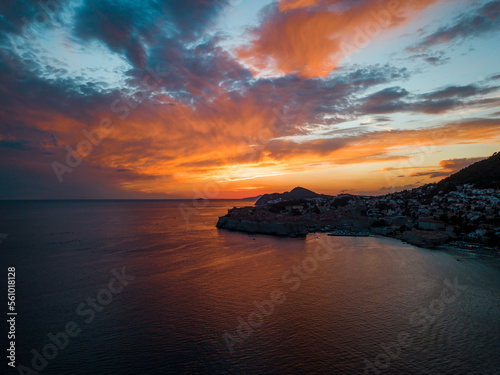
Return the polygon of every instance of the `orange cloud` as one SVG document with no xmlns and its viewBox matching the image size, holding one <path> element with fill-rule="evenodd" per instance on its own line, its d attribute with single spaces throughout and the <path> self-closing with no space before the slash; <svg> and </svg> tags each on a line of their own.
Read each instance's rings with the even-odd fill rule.
<svg viewBox="0 0 500 375">
<path fill-rule="evenodd" d="M 270 158 L 290 163 L 296 160 L 300 163 L 312 162 L 328 158 L 328 162 L 332 164 L 353 164 L 405 159 L 399 153 L 414 149 L 429 153 L 433 146 L 440 146 L 465 144 L 498 143 L 500 139 L 500 119 L 471 119 L 462 122 L 450 123 L 435 127 L 407 130 L 394 130 L 370 132 L 366 132 L 356 136 L 322 139 L 301 143 L 290 141 L 274 141 L 269 144 L 267 151 Z"/>
<path fill-rule="evenodd" d="M 475 157 L 473 158 L 458 158 L 446 160 L 442 160 L 438 163 L 441 169 L 434 169 L 430 171 L 418 172 L 409 175 L 412 177 L 421 177 L 425 176 L 431 178 L 443 178 L 448 176 L 459 171 L 464 168 L 472 164 L 485 159 L 484 157 Z"/>
<path fill-rule="evenodd" d="M 169 97 L 161 97 L 162 105 L 144 103 L 131 110 L 129 116 L 121 122 L 113 118 L 116 127 L 85 159 L 85 164 L 116 171 L 122 171 L 114 180 L 123 190 L 180 195 L 194 187 L 213 182 L 241 192 L 258 183 L 279 178 L 283 181 L 290 181 L 293 175 L 309 170 L 320 170 L 334 166 L 373 163 L 391 163 L 408 158 L 407 152 L 421 147 L 493 142 L 498 141 L 500 134 L 500 120 L 479 119 L 446 124 L 438 127 L 407 130 L 373 131 L 364 131 L 359 134 L 318 139 L 301 142 L 276 137 L 284 134 L 274 134 L 272 129 L 275 115 L 271 106 L 262 105 L 258 95 L 265 95 L 265 88 L 257 95 L 240 96 L 233 98 L 223 92 L 214 98 L 206 98 L 205 105 L 193 107 Z M 61 147 L 69 145 L 75 149 L 80 139 L 85 139 L 81 132 L 82 128 L 91 129 L 99 123 L 85 125 L 62 117 L 51 117 L 37 123 L 44 130 L 52 129 L 57 132 Z M 97 119 L 111 115 L 105 111 L 95 115 Z"/>
<path fill-rule="evenodd" d="M 434 127 L 407 130 L 365 131 L 357 134 L 318 139 L 301 142 L 276 137 L 272 130 L 273 113 L 271 108 L 264 106 L 250 95 L 236 101 L 224 96 L 209 105 L 196 108 L 177 102 L 171 98 L 164 98 L 170 105 L 152 105 L 144 103 L 132 111 L 126 120 L 120 121 L 113 119 L 115 128 L 84 160 L 79 170 L 67 175 L 72 177 L 84 172 L 85 168 L 91 168 L 103 179 L 125 191 L 191 197 L 193 189 L 202 190 L 209 184 L 215 184 L 220 191 L 216 197 L 256 195 L 269 190 L 280 190 L 289 188 L 288 184 L 297 184 L 297 177 L 310 172 L 341 168 L 346 175 L 329 182 L 340 189 L 346 187 L 346 178 L 364 180 L 355 186 L 363 186 L 366 190 L 385 182 L 374 179 L 377 174 L 366 176 L 367 163 L 385 163 L 389 168 L 418 150 L 434 152 L 451 145 L 494 144 L 500 142 L 500 119 L 473 119 Z M 48 117 L 37 123 L 40 129 L 47 130 L 50 122 L 59 142 L 58 146 L 51 145 L 51 151 L 62 150 L 66 145 L 76 149 L 79 141 L 86 139 L 80 129 L 93 130 L 99 122 L 85 124 L 59 116 Z M 326 185 L 325 172 L 307 180 L 311 187 Z M 461 160 L 452 160 L 441 166 L 447 170 Z M 64 162 L 63 156 L 47 156 L 53 160 Z M 95 118 L 110 116 L 105 111 Z M 102 171 L 109 171 L 109 177 Z"/>
<path fill-rule="evenodd" d="M 197 82 L 188 88 L 197 94 L 196 105 L 180 101 L 164 93 L 152 96 L 128 111 L 126 118 L 120 119 L 123 112 L 109 110 L 109 102 L 99 104 L 73 117 L 57 112 L 44 113 L 37 107 L 16 112 L 18 121 L 30 124 L 29 143 L 20 144 L 13 135 L 3 142 L 11 149 L 26 150 L 42 144 L 48 160 L 43 167 L 51 172 L 50 167 L 52 161 L 64 162 L 67 145 L 77 150 L 79 142 L 87 139 L 82 130 L 91 131 L 98 127 L 100 119 L 110 117 L 115 127 L 99 145 L 95 145 L 78 170 L 64 177 L 72 178 L 80 173 L 96 177 L 123 191 L 191 197 L 193 188 L 203 189 L 206 184 L 216 183 L 222 192 L 218 197 L 230 196 L 230 191 L 241 196 L 249 189 L 254 195 L 267 189 L 280 190 L 296 184 L 305 174 L 319 172 L 314 178 L 306 179 L 312 186 L 326 186 L 325 173 L 333 168 L 343 169 L 345 175 L 355 181 L 362 179 L 366 188 L 384 183 L 366 176 L 369 163 L 383 163 L 392 168 L 397 161 L 408 159 L 409 153 L 429 145 L 442 147 L 452 145 L 499 142 L 500 136 L 500 119 L 473 119 L 430 128 L 403 130 L 372 131 L 364 127 L 353 128 L 346 132 L 334 129 L 319 139 L 310 139 L 317 129 L 312 125 L 324 119 L 314 116 L 320 108 L 334 101 L 327 98 L 328 87 L 310 90 L 309 83 L 297 85 L 295 76 L 260 84 L 245 92 L 233 93 L 214 88 L 208 91 L 193 74 L 192 79 Z M 292 131 L 273 128 L 277 118 L 276 109 L 290 102 L 290 119 L 283 109 L 279 110 L 280 121 L 291 125 Z M 291 86 L 309 99 L 302 102 L 289 94 L 291 81 L 297 86 Z M 338 182 L 329 182 L 342 189 L 349 183 L 338 178 Z M 345 96 L 340 88 L 335 95 Z M 349 186 L 362 186 L 357 181 Z"/>
<path fill-rule="evenodd" d="M 280 0 L 278 3 L 278 8 L 281 12 L 294 9 L 305 8 L 312 6 L 318 5 L 319 2 L 320 4 L 320 0 Z"/>
<path fill-rule="evenodd" d="M 352 166 L 369 163 L 391 163 L 408 159 L 407 152 L 412 150 L 416 152 L 438 150 L 432 147 L 445 147 L 449 145 L 498 142 L 500 138 L 500 122 L 496 120 L 473 120 L 461 123 L 452 123 L 432 128 L 373 132 L 336 139 L 322 139 L 302 143 L 280 140 L 264 140 L 254 148 L 233 134 L 217 135 L 204 131 L 214 122 L 218 121 L 226 128 L 235 118 L 228 113 L 210 118 L 193 117 L 186 123 L 195 122 L 198 130 L 188 125 L 182 131 L 186 134 L 150 131 L 156 135 L 154 141 L 146 136 L 139 142 L 133 142 L 135 124 L 131 125 L 114 139 L 107 142 L 102 155 L 96 154 L 96 163 L 112 168 L 125 168 L 145 179 L 137 178 L 121 186 L 126 189 L 151 193 L 165 192 L 173 193 L 214 182 L 230 191 L 243 191 L 250 186 L 277 178 L 281 181 L 289 181 L 292 176 L 310 170 L 318 170 L 346 165 Z M 156 121 L 142 127 L 161 128 L 166 125 Z M 243 129 L 245 121 L 253 122 L 252 118 L 246 117 L 239 120 Z M 265 113 L 255 116 L 265 123 Z"/>
<path fill-rule="evenodd" d="M 320 2 L 316 0 L 293 0 L 279 2 L 273 11 L 254 32 L 254 37 L 250 44 L 237 50 L 237 56 L 257 73 L 270 71 L 274 73 L 295 74 L 307 78 L 326 76 L 346 58 L 359 49 L 364 47 L 383 30 L 393 29 L 406 23 L 420 12 L 434 4 L 437 0 L 369 0 L 356 2 L 351 6 L 342 1 L 334 0 Z"/>
</svg>

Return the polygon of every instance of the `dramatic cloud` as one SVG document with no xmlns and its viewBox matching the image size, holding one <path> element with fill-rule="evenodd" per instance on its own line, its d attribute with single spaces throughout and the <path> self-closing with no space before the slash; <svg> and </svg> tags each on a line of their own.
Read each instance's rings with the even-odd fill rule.
<svg viewBox="0 0 500 375">
<path fill-rule="evenodd" d="M 325 77 L 344 60 L 357 50 L 365 46 L 383 30 L 388 30 L 402 26 L 421 11 L 434 4 L 435 0 L 411 0 L 405 1 L 365 0 L 352 2 L 335 0 L 324 1 L 316 0 L 280 1 L 277 6 L 268 8 L 261 25 L 253 31 L 254 37 L 250 45 L 237 51 L 239 57 L 258 72 L 265 73 L 269 71 L 275 74 L 297 74 L 302 77 Z"/>
<path fill-rule="evenodd" d="M 45 22 L 48 16 L 44 9 L 40 8 L 40 1 L 36 0 L 6 0 L 1 2 L 0 3 L 0 30 L 6 32 L 21 33 L 23 28 L 34 22 Z M 61 2 L 55 2 L 58 8 Z M 55 9 L 52 4 L 52 9 Z"/>
<path fill-rule="evenodd" d="M 265 150 L 272 159 L 298 159 L 304 162 L 308 158 L 315 159 L 319 156 L 328 156 L 328 161 L 334 164 L 345 164 L 396 159 L 402 159 L 406 157 L 397 155 L 397 150 L 414 149 L 429 146 L 438 146 L 458 144 L 464 142 L 469 144 L 490 142 L 494 143 L 500 141 L 500 119 L 472 119 L 464 122 L 448 123 L 440 126 L 411 130 L 365 131 L 357 135 L 338 138 L 322 139 L 299 143 L 290 141 L 272 141 Z M 286 153 L 289 149 L 294 149 L 294 153 Z M 451 164 L 441 165 L 447 168 L 451 166 Z"/>
<path fill-rule="evenodd" d="M 401 112 L 412 112 L 430 114 L 441 114 L 462 107 L 469 107 L 473 105 L 483 105 L 494 108 L 498 105 L 498 98 L 484 99 L 486 95 L 499 91 L 500 87 L 496 86 L 490 87 L 488 86 L 482 87 L 475 85 L 469 85 L 465 86 L 452 86 L 436 91 L 425 94 L 417 95 L 412 95 L 407 91 L 400 87 L 387 88 L 363 98 L 350 109 L 351 113 L 370 114 L 385 114 Z"/>
<path fill-rule="evenodd" d="M 457 157 L 439 169 L 429 169 L 434 177 L 460 167 L 460 159 L 470 160 L 500 142 L 500 124 L 493 114 L 500 104 L 497 67 L 489 66 L 484 79 L 468 83 L 431 74 L 441 59 L 424 65 L 432 72 L 427 74 L 411 63 L 413 57 L 367 59 L 368 63 L 340 64 L 346 56 L 361 48 L 383 31 L 396 40 L 409 22 L 425 22 L 416 17 L 436 1 L 301 0 L 270 2 L 260 11 L 260 23 L 248 25 L 241 9 L 231 8 L 234 2 L 214 0 L 119 2 L 87 0 L 76 3 L 68 2 L 4 1 L 0 6 L 0 171 L 5 178 L 0 186 L 0 198 L 99 198 L 190 197 L 193 188 L 202 188 L 208 183 L 218 183 L 226 196 L 239 196 L 248 190 L 265 193 L 265 186 L 285 190 L 305 174 L 317 172 L 322 178 L 311 179 L 311 188 L 324 184 L 323 170 L 342 168 L 368 191 L 387 185 L 380 173 L 371 173 L 374 164 L 383 164 L 388 171 L 423 147 L 434 146 L 439 153 L 453 145 Z M 227 28 L 217 28 L 225 17 L 252 33 L 228 44 Z M 423 51 L 418 59 L 446 58 L 441 55 Z M 351 181 L 346 177 L 333 188 L 346 189 Z M 449 119 L 460 110 L 460 122 Z M 416 168 L 412 173 L 430 172 Z"/>
<path fill-rule="evenodd" d="M 360 108 L 362 112 L 369 114 L 375 114 L 390 113 L 404 110 L 404 102 L 399 100 L 409 95 L 407 91 L 398 87 L 394 87 L 385 89 L 369 96 L 365 99 L 363 104 Z"/>
<path fill-rule="evenodd" d="M 85 39 L 95 38 L 104 42 L 114 51 L 124 53 L 134 67 L 143 68 L 145 63 L 147 45 L 158 42 L 158 35 L 165 35 L 167 39 L 183 40 L 187 42 L 194 40 L 230 2 L 226 0 L 182 0 L 144 1 L 139 3 L 127 2 L 118 3 L 98 0 L 88 0 L 77 10 L 75 28 L 76 35 Z"/>
<path fill-rule="evenodd" d="M 423 41 L 409 49 L 411 51 L 424 51 L 433 46 L 448 43 L 455 40 L 470 38 L 479 36 L 491 33 L 500 29 L 500 1 L 491 1 L 481 7 L 463 14 L 456 18 L 454 23 L 449 26 L 442 27 L 432 34 L 426 37 Z"/>
</svg>

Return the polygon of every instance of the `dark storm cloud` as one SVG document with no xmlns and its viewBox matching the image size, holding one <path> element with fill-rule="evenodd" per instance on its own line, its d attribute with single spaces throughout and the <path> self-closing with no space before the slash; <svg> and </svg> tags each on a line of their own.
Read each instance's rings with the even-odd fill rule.
<svg viewBox="0 0 500 375">
<path fill-rule="evenodd" d="M 47 82 L 39 71 L 27 69 L 26 65 L 30 65 L 28 61 L 15 58 L 15 64 L 10 64 L 0 61 L 0 75 L 1 79 L 0 90 L 0 119 L 2 126 L 1 133 L 20 133 L 24 128 L 35 129 L 35 123 L 49 121 L 56 115 L 62 116 L 81 122 L 88 122 L 95 121 L 95 113 L 106 109 L 104 102 L 107 96 L 86 85 L 82 86 L 69 79 L 52 80 Z"/>
<path fill-rule="evenodd" d="M 217 39 L 208 39 L 192 48 L 188 48 L 181 41 L 173 39 L 164 39 L 159 42 L 157 47 L 149 49 L 149 65 L 153 67 L 160 67 L 169 75 L 162 78 L 161 86 L 166 90 L 177 100 L 187 102 L 198 101 L 202 102 L 218 96 L 222 93 L 242 92 L 248 89 L 252 76 L 251 72 L 245 68 L 220 47 L 216 45 Z M 132 70 L 130 74 L 129 84 L 138 85 L 143 75 L 140 70 Z"/>
<path fill-rule="evenodd" d="M 442 100 L 426 100 L 414 103 L 405 107 L 409 110 L 413 112 L 418 112 L 428 114 L 440 114 L 454 109 L 464 104 L 460 100 L 447 99 Z"/>
<path fill-rule="evenodd" d="M 436 114 L 443 113 L 461 106 L 479 104 L 493 105 L 497 102 L 495 100 L 483 99 L 484 95 L 497 91 L 500 87 L 496 86 L 492 87 L 482 87 L 478 85 L 467 85 L 465 86 L 450 86 L 440 90 L 418 96 L 415 101 L 408 108 L 412 111 L 430 114 Z"/>
<path fill-rule="evenodd" d="M 29 150 L 33 150 L 34 148 L 28 144 L 29 142 L 25 140 L 16 141 L 12 141 L 0 140 L 0 148 L 8 148 L 27 151 Z"/>
<path fill-rule="evenodd" d="M 391 122 L 392 120 L 392 119 L 388 117 L 378 116 L 380 117 L 376 117 L 374 120 L 378 122 Z"/>
<path fill-rule="evenodd" d="M 411 51 L 424 51 L 430 47 L 441 44 L 448 43 L 455 40 L 480 36 L 500 29 L 500 1 L 492 1 L 479 8 L 462 14 L 455 19 L 453 24 L 439 29 L 435 32 L 427 37 L 421 42 L 409 49 Z"/>
<path fill-rule="evenodd" d="M 408 72 L 405 68 L 399 69 L 389 65 L 376 65 L 367 67 L 360 67 L 349 70 L 341 70 L 327 79 L 320 79 L 316 78 L 308 79 L 292 76 L 258 81 L 250 90 L 251 94 L 258 100 L 262 100 L 262 104 L 270 102 L 279 109 L 286 108 L 287 112 L 284 120 L 289 119 L 295 122 L 304 122 L 315 121 L 328 125 L 329 123 L 323 119 L 324 115 L 345 115 L 352 102 L 368 88 L 382 84 L 386 84 L 396 79 L 404 79 L 408 77 Z M 339 123 L 334 118 L 332 123 Z"/>
<path fill-rule="evenodd" d="M 424 60 L 429 63 L 436 66 L 445 64 L 446 63 L 450 61 L 450 58 L 445 58 L 438 56 L 427 56 L 429 57 L 425 57 Z"/>
<path fill-rule="evenodd" d="M 174 24 L 176 28 L 183 37 L 191 39 L 198 37 L 214 20 L 222 11 L 226 7 L 230 5 L 230 0 L 163 0 L 165 1 L 154 2 L 151 4 L 158 4 L 161 13 L 167 15 Z"/>
<path fill-rule="evenodd" d="M 14 33 L 18 34 L 22 32 L 24 27 L 34 22 L 42 23 L 47 21 L 50 17 L 59 12 L 65 1 L 61 0 L 49 0 L 45 1 L 41 0 L 2 0 L 0 3 L 0 31 Z"/>
<path fill-rule="evenodd" d="M 148 52 L 148 45 L 154 44 L 158 45 L 162 40 L 158 36 L 167 33 L 169 38 L 175 40 L 191 41 L 198 37 L 213 21 L 229 2 L 221 0 L 178 0 L 131 2 L 123 1 L 118 3 L 114 2 L 97 0 L 87 0 L 77 11 L 75 28 L 75 34 L 81 38 L 102 40 L 111 50 L 124 54 L 135 68 L 143 68 L 146 63 Z"/>
<path fill-rule="evenodd" d="M 430 114 L 437 114 L 444 113 L 462 106 L 475 104 L 494 105 L 498 102 L 496 99 L 483 99 L 484 95 L 497 91 L 500 87 L 496 86 L 492 87 L 482 87 L 478 85 L 467 85 L 465 86 L 451 86 L 429 93 L 418 95 L 413 95 L 401 87 L 395 87 L 387 88 L 363 98 L 359 99 L 356 104 L 352 107 L 352 111 L 362 114 L 368 115 L 373 114 L 385 114 L 401 112 L 410 112 Z"/>
<path fill-rule="evenodd" d="M 86 39 L 94 38 L 103 41 L 112 50 L 119 53 L 124 53 L 131 63 L 135 66 L 142 67 L 144 64 L 144 48 L 138 39 L 140 33 L 137 26 L 144 20 L 144 12 L 147 11 L 147 6 L 143 7 L 135 7 L 131 4 L 124 3 L 120 4 L 97 0 L 97 1 L 86 1 L 77 12 L 75 28 L 75 34 L 79 37 Z"/>
<path fill-rule="evenodd" d="M 477 95 L 482 94 L 486 94 L 490 92 L 494 91 L 498 89 L 497 87 L 489 88 L 481 88 L 475 85 L 467 85 L 465 86 L 451 86 L 444 89 L 440 90 L 427 94 L 423 95 L 424 98 L 433 99 L 442 99 L 456 97 L 463 98 Z"/>
<path fill-rule="evenodd" d="M 410 55 L 404 59 L 413 62 L 417 60 L 422 60 L 431 65 L 435 66 L 444 65 L 452 60 L 448 57 L 447 57 L 443 51 L 440 51 L 431 53 L 425 52 L 409 54 Z"/>
<path fill-rule="evenodd" d="M 382 90 L 365 98 L 365 99 L 361 107 L 361 112 L 368 114 L 378 114 L 391 113 L 405 110 L 405 103 L 402 99 L 408 96 L 409 92 L 404 89 L 400 87 L 390 87 Z"/>
</svg>

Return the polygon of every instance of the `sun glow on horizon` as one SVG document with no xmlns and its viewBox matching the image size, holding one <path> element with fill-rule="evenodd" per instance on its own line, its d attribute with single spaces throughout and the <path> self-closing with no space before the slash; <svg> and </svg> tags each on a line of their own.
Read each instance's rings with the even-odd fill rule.
<svg viewBox="0 0 500 375">
<path fill-rule="evenodd" d="M 257 194 L 288 190 L 298 185 L 327 194 L 343 192 L 381 194 L 391 188 L 401 189 L 433 182 L 454 171 L 450 168 L 493 154 L 500 146 L 500 94 L 498 2 L 485 0 L 475 3 L 427 0 L 388 3 L 381 0 L 342 1 L 292 0 L 218 3 L 195 1 L 196 7 L 170 3 L 161 9 L 147 2 L 140 6 L 127 2 L 93 4 L 83 1 L 64 5 L 44 22 L 35 22 L 33 11 L 2 14 L 5 20 L 0 41 L 2 84 L 0 88 L 0 151 L 3 157 L 0 166 L 14 181 L 0 190 L 2 198 L 59 197 L 143 197 L 190 198 L 207 188 L 217 192 L 215 197 L 244 198 L 248 192 Z"/>
</svg>

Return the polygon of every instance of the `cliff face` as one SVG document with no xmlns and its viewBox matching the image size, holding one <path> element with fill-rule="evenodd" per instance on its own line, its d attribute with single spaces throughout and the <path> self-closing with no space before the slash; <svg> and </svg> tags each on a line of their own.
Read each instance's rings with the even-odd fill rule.
<svg viewBox="0 0 500 375">
<path fill-rule="evenodd" d="M 218 228 L 232 230 L 250 233 L 268 234 L 273 235 L 297 237 L 298 236 L 304 236 L 307 234 L 307 230 L 304 224 L 300 223 L 294 223 L 290 222 L 280 223 L 253 222 L 251 221 L 234 219 L 226 216 L 220 217 L 216 225 Z"/>
<path fill-rule="evenodd" d="M 409 243 L 417 246 L 428 247 L 434 247 L 445 243 L 449 240 L 449 236 L 445 233 L 439 232 L 432 232 L 417 230 L 408 231 L 404 232 L 403 236 L 403 240 Z"/>
</svg>

